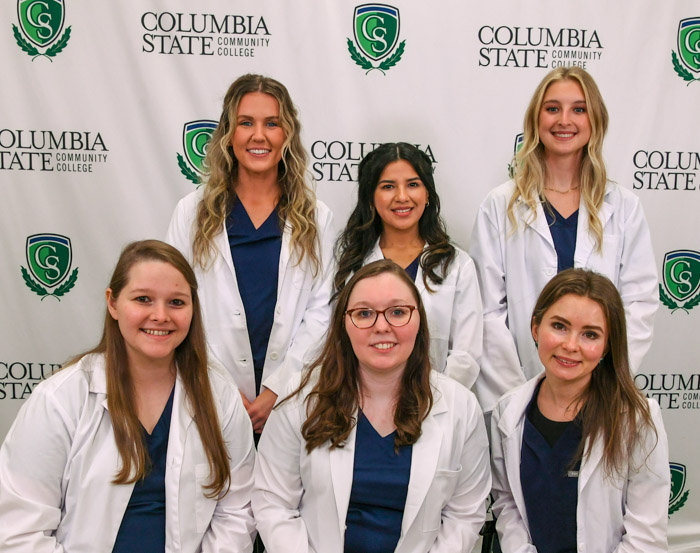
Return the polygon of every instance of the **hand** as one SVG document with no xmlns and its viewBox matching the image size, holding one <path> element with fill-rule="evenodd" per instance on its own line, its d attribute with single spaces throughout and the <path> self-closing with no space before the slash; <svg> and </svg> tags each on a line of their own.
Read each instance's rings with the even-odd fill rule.
<svg viewBox="0 0 700 553">
<path fill-rule="evenodd" d="M 239 390 L 239 392 L 241 396 L 244 407 L 246 410 L 247 412 L 251 405 L 251 403 L 242 391 Z"/>
<path fill-rule="evenodd" d="M 245 397 L 244 404 L 253 425 L 254 432 L 261 433 L 278 396 L 273 392 L 264 386 L 260 393 L 251 404 Z"/>
</svg>

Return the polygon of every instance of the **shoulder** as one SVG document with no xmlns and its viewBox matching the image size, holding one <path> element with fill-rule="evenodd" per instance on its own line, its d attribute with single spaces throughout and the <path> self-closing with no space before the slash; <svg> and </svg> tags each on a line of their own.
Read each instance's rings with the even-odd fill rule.
<svg viewBox="0 0 700 553">
<path fill-rule="evenodd" d="M 494 415 L 498 418 L 503 418 L 506 413 L 509 420 L 518 419 L 529 403 L 539 382 L 543 377 L 543 372 L 535 377 L 502 395 L 493 411 Z"/>
<path fill-rule="evenodd" d="M 455 250 L 454 265 L 458 267 L 462 270 L 466 269 L 473 268 L 474 263 L 470 255 L 466 252 L 457 246 L 453 244 Z"/>
<path fill-rule="evenodd" d="M 464 386 L 452 378 L 442 373 L 433 370 L 431 373 L 431 384 L 433 388 L 434 402 L 434 409 L 442 401 L 446 402 L 447 409 L 456 413 L 458 416 L 463 415 L 471 416 L 477 413 L 481 414 L 481 410 L 474 394 Z"/>
<path fill-rule="evenodd" d="M 507 205 L 515 190 L 515 182 L 511 179 L 491 190 L 487 195 L 482 205 Z"/>
<path fill-rule="evenodd" d="M 202 199 L 203 195 L 203 186 L 198 189 L 191 192 L 179 200 L 176 206 L 173 216 L 182 219 L 190 219 L 194 218 L 197 206 Z"/>
<path fill-rule="evenodd" d="M 617 183 L 612 181 L 607 181 L 604 202 L 612 204 L 614 207 L 618 208 L 622 206 L 627 210 L 637 207 L 640 203 L 639 197 L 633 192 L 621 186 Z"/>
<path fill-rule="evenodd" d="M 329 225 L 330 225 L 333 218 L 333 214 L 332 212 L 325 203 L 319 200 L 316 200 L 315 214 L 316 218 L 317 225 L 322 228 L 324 228 Z"/>
</svg>

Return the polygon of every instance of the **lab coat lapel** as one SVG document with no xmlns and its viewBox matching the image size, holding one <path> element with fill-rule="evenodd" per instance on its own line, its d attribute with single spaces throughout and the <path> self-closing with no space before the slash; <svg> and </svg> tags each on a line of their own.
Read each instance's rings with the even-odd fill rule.
<svg viewBox="0 0 700 553">
<path fill-rule="evenodd" d="M 533 229 L 537 233 L 554 249 L 554 244 L 541 201 L 538 201 L 536 207 L 536 216 L 533 221 L 529 208 L 525 202 L 519 199 L 517 207 L 521 212 L 520 219 L 526 225 Z"/>
<path fill-rule="evenodd" d="M 282 288 L 285 276 L 291 257 L 291 234 L 292 230 L 289 223 L 285 222 L 285 224 L 282 236 L 282 242 L 281 246 L 279 264 L 277 298 L 282 297 Z"/>
<path fill-rule="evenodd" d="M 596 243 L 590 229 L 589 222 L 589 213 L 584 202 L 580 201 L 579 210 L 576 241 L 574 263 L 574 267 L 584 267 L 588 266 L 588 261 L 591 255 L 596 248 Z M 609 192 L 606 192 L 603 204 L 599 212 L 599 217 L 601 224 L 604 228 L 611 216 L 613 211 L 613 207 L 609 200 Z"/>
<path fill-rule="evenodd" d="M 223 227 L 223 231 L 216 235 L 214 238 L 215 245 L 221 256 L 233 280 L 233 287 L 227 289 L 227 293 L 233 295 L 236 305 L 243 306 L 238 287 L 236 274 L 231 253 L 231 249 L 228 239 L 228 233 L 226 227 L 226 223 L 224 222 Z"/>
<path fill-rule="evenodd" d="M 602 461 L 603 457 L 603 449 L 602 440 L 598 439 L 594 442 L 589 456 L 582 461 L 579 476 L 579 497 L 581 496 L 581 492 L 589 482 L 593 473 Z"/>
<path fill-rule="evenodd" d="M 331 474 L 333 489 L 337 511 L 339 536 L 344 536 L 344 531 L 352 486 L 356 437 L 356 424 L 352 429 L 350 434 L 343 448 L 335 448 L 329 452 L 329 457 Z"/>
<path fill-rule="evenodd" d="M 435 397 L 435 403 L 429 415 L 423 422 L 420 436 L 417 442 L 413 445 L 409 484 L 405 504 L 402 522 L 402 535 L 406 536 L 408 529 L 412 526 L 429 490 L 434 478 L 440 453 L 443 436 L 442 430 L 436 419 L 444 414 L 447 410 L 447 404 L 442 396 Z"/>
</svg>

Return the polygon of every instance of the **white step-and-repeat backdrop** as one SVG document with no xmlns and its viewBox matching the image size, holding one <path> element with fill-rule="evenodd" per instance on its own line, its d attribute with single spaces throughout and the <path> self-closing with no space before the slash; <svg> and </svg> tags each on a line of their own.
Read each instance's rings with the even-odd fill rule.
<svg viewBox="0 0 700 553">
<path fill-rule="evenodd" d="M 0 267 L 0 439 L 4 436 L 23 400 L 68 357 L 96 343 L 102 327 L 104 289 L 121 247 L 136 238 L 163 237 L 175 203 L 200 183 L 203 145 L 220 113 L 223 94 L 232 80 L 246 72 L 264 73 L 286 83 L 299 109 L 317 192 L 343 225 L 353 203 L 358 160 L 378 143 L 401 140 L 417 144 L 432 158 L 449 232 L 457 243 L 466 248 L 477 207 L 489 189 L 505 181 L 527 103 L 535 86 L 551 67 L 581 65 L 597 79 L 612 118 L 605 151 L 610 177 L 640 196 L 651 228 L 658 266 L 662 304 L 657 317 L 655 342 L 636 380 L 638 387 L 661 403 L 671 445 L 670 543 L 673 551 L 700 551 L 700 339 L 700 221 L 700 4 L 695 0 L 639 0 L 567 2 L 556 0 L 502 0 L 498 2 L 393 0 L 391 5 L 338 0 L 295 2 L 238 0 L 89 2 L 85 0 L 7 0 L 0 6 L 0 202 L 2 263 Z M 367 38 L 356 19 L 378 11 L 385 17 L 382 30 Z M 377 60 L 371 42 L 385 54 Z"/>
</svg>

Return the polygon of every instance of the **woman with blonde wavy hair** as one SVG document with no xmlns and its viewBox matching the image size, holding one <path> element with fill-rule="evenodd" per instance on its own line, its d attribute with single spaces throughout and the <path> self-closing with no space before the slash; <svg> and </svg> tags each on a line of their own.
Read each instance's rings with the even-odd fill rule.
<svg viewBox="0 0 700 553">
<path fill-rule="evenodd" d="M 239 388 L 255 432 L 260 433 L 280 391 L 284 388 L 291 374 L 300 370 L 307 351 L 325 333 L 330 313 L 330 270 L 333 242 L 330 210 L 316 199 L 306 180 L 307 155 L 300 141 L 300 126 L 296 109 L 286 88 L 277 80 L 247 73 L 234 81 L 225 95 L 220 121 L 208 146 L 205 163 L 208 173 L 205 185 L 180 201 L 174 212 L 166 240 L 179 248 L 194 266 L 202 291 L 202 305 L 208 343 L 213 353 L 231 373 Z"/>
<path fill-rule="evenodd" d="M 627 319 L 630 366 L 636 372 L 651 343 L 654 317 L 658 304 L 656 267 L 649 231 L 639 199 L 629 191 L 608 179 L 602 153 L 603 141 L 608 125 L 608 113 L 597 85 L 589 73 L 577 66 L 550 71 L 537 87 L 525 114 L 523 146 L 514 159 L 514 178 L 491 191 L 479 209 L 471 240 L 470 253 L 476 265 L 484 308 L 484 347 L 481 374 L 475 389 L 485 411 L 490 411 L 501 394 L 539 373 L 542 367 L 530 336 L 530 315 L 536 299 L 545 284 L 558 272 L 571 267 L 589 268 L 610 278 L 622 295 Z"/>
</svg>

